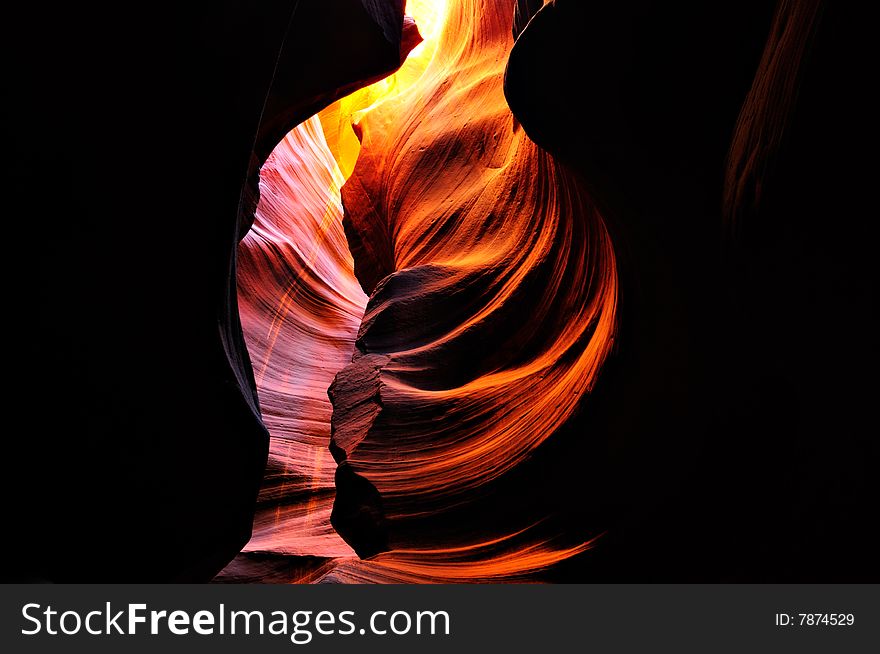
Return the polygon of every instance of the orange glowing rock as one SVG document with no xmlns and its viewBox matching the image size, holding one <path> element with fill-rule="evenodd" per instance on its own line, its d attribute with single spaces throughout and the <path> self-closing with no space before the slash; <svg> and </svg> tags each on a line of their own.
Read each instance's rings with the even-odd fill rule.
<svg viewBox="0 0 880 654">
<path fill-rule="evenodd" d="M 264 166 L 256 225 L 240 249 L 239 289 L 242 319 L 254 367 L 266 424 L 273 436 L 268 473 L 249 550 L 336 559 L 326 579 L 383 582 L 522 580 L 590 547 L 586 541 L 556 545 L 554 534 L 533 531 L 531 518 L 496 523 L 476 507 L 469 523 L 456 530 L 423 529 L 424 519 L 467 508 L 560 429 L 593 386 L 614 341 L 617 298 L 616 260 L 602 219 L 576 179 L 526 138 L 507 107 L 502 89 L 514 8 L 510 0 L 410 1 L 407 7 L 425 38 L 397 74 L 341 100 L 290 133 Z M 384 552 L 368 562 L 359 561 L 330 525 L 330 508 L 335 499 L 334 525 L 362 556 Z M 332 451 L 341 465 L 338 473 L 330 454 L 332 408 Z"/>
<path fill-rule="evenodd" d="M 384 535 L 370 532 L 362 514 L 381 512 L 375 530 L 388 530 L 388 548 L 443 546 L 432 534 L 415 534 L 406 525 L 407 520 L 460 506 L 519 464 L 564 424 L 593 385 L 613 342 L 617 296 L 615 259 L 603 221 L 576 180 L 526 138 L 511 115 L 502 92 L 503 69 L 511 46 L 512 4 L 505 1 L 474 0 L 449 4 L 432 59 L 404 90 L 382 100 L 360 116 L 361 152 L 353 173 L 343 189 L 347 231 L 361 285 L 371 294 L 352 361 L 332 386 L 334 442 L 342 470 L 365 479 L 379 492 L 380 508 L 339 487 L 334 523 L 362 554 L 372 554 Z"/>
</svg>

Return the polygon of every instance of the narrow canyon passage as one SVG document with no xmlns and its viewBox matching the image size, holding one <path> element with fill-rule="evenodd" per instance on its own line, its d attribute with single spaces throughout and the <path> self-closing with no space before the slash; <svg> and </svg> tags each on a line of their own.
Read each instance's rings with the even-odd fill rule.
<svg viewBox="0 0 880 654">
<path fill-rule="evenodd" d="M 256 223 L 239 248 L 239 302 L 264 417 L 273 439 L 251 543 L 220 577 L 243 579 L 276 574 L 285 581 L 466 581 L 526 579 L 589 547 L 588 539 L 564 539 L 543 521 L 552 507 L 514 496 L 501 511 L 490 499 L 498 485 L 566 422 L 592 387 L 613 343 L 617 295 L 614 255 L 602 220 L 578 182 L 527 139 L 508 109 L 501 89 L 515 11 L 508 0 L 476 0 L 454 3 L 423 1 L 406 6 L 424 38 L 398 73 L 345 98 L 294 129 L 275 150 L 262 170 Z M 460 529 L 461 519 L 480 528 Z"/>
<path fill-rule="evenodd" d="M 24 5 L 10 17 L 7 213 L 11 221 L 10 290 L 12 408 L 26 425 L 10 431 L 7 572 L 11 580 L 54 583 L 349 582 L 805 583 L 864 582 L 880 548 L 874 533 L 876 374 L 874 171 L 863 164 L 875 127 L 872 24 L 850 3 L 804 0 L 702 2 L 539 0 L 231 0 L 146 8 Z"/>
</svg>

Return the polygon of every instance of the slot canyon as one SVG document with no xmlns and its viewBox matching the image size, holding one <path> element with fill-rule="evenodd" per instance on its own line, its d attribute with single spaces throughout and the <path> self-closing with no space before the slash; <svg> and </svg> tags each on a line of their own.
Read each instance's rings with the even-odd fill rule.
<svg viewBox="0 0 880 654">
<path fill-rule="evenodd" d="M 871 173 L 852 154 L 877 117 L 864 48 L 873 42 L 854 8 L 821 0 L 662 3 L 656 0 L 287 0 L 160 3 L 108 30 L 101 9 L 69 6 L 47 15 L 26 7 L 16 23 L 36 28 L 9 83 L 30 108 L 10 118 L 10 209 L 36 247 L 8 275 L 22 300 L 14 315 L 26 333 L 9 364 L 27 421 L 9 441 L 8 576 L 25 581 L 156 581 L 242 583 L 760 582 L 856 580 L 878 547 L 870 522 L 876 439 L 871 432 L 876 332 Z M 49 56 L 45 43 L 70 56 Z"/>
</svg>

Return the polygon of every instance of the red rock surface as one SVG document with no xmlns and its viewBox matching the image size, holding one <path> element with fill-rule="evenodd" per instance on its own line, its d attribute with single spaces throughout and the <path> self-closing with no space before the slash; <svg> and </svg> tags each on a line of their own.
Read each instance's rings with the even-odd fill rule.
<svg viewBox="0 0 880 654">
<path fill-rule="evenodd" d="M 356 551 L 374 561 L 341 560 L 329 579 L 344 581 L 419 581 L 524 579 L 589 546 L 585 541 L 551 544 L 560 533 L 531 527 L 544 517 L 531 510 L 504 516 L 484 501 L 495 483 L 523 463 L 566 422 L 592 387 L 614 341 L 617 296 L 615 261 L 603 220 L 578 181 L 528 140 L 507 107 L 502 88 L 514 8 L 508 0 L 472 0 L 450 3 L 409 3 L 433 22 L 420 26 L 427 40 L 395 78 L 331 108 L 288 135 L 264 168 L 255 231 L 243 242 L 239 288 L 243 318 L 266 422 L 273 436 L 269 472 L 250 550 L 328 557 L 344 555 L 346 547 L 329 527 L 329 504 L 334 501 L 333 526 Z M 331 450 L 340 464 L 333 498 L 328 391 L 333 405 Z M 346 213 L 344 235 L 337 192 L 345 169 L 350 177 L 341 190 Z M 464 511 L 467 524 L 451 529 L 440 525 Z M 423 529 L 422 520 L 435 515 L 437 529 Z M 355 260 L 344 250 L 346 233 Z M 356 287 L 355 272 L 369 299 Z"/>
</svg>

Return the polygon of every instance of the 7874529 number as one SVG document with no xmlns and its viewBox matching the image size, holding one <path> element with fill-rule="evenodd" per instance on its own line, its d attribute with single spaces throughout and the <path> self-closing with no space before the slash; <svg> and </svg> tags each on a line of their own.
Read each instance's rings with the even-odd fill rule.
<svg viewBox="0 0 880 654">
<path fill-rule="evenodd" d="M 855 618 L 853 613 L 799 613 L 795 614 L 777 613 L 775 617 L 776 626 L 853 626 Z"/>
</svg>

